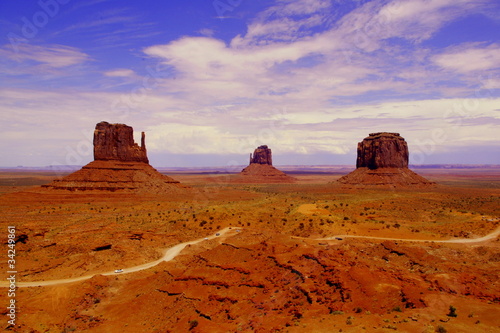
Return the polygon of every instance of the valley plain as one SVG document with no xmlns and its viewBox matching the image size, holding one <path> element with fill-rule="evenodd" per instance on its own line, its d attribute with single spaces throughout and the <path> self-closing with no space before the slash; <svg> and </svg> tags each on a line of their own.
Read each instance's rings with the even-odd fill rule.
<svg viewBox="0 0 500 333">
<path fill-rule="evenodd" d="M 38 186 L 54 179 L 54 172 L 7 170 L 0 172 L 1 227 L 7 235 L 7 226 L 16 226 L 17 293 L 17 332 L 403 332 L 500 332 L 499 273 L 500 243 L 496 232 L 500 225 L 500 167 L 428 168 L 416 170 L 419 174 L 436 183 L 435 187 L 420 189 L 368 189 L 343 187 L 334 182 L 350 171 L 348 167 L 280 167 L 298 181 L 290 184 L 256 184 L 231 182 L 233 175 L 213 170 L 160 170 L 192 189 L 173 195 L 155 195 L 127 193 L 52 193 L 40 191 Z M 174 258 L 146 269 L 128 273 L 126 269 L 160 260 L 168 248 L 194 240 L 201 241 L 187 246 Z M 22 283 L 88 277 L 78 282 L 26 287 Z M 8 304 L 6 288 L 1 288 L 0 303 Z M 7 269 L 1 269 L 0 279 L 5 282 Z M 8 259 L 6 253 L 0 260 L 4 268 Z M 473 241 L 490 234 L 492 239 Z M 123 273 L 112 274 L 115 269 L 125 269 Z M 2 317 L 6 318 L 6 307 L 2 306 Z M 215 235 L 227 227 L 229 232 Z"/>
</svg>

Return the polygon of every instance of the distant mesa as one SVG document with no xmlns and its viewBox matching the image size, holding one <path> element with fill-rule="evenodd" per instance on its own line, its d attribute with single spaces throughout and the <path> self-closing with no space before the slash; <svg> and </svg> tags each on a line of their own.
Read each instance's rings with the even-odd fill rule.
<svg viewBox="0 0 500 333">
<path fill-rule="evenodd" d="M 364 186 L 411 187 L 421 187 L 431 186 L 435 184 L 429 181 L 412 171 L 408 168 L 409 154 L 408 147 L 405 139 L 401 137 L 399 133 L 379 132 L 370 134 L 363 141 L 358 143 L 357 152 L 356 170 L 343 177 L 338 180 L 339 183 L 347 185 Z"/>
<path fill-rule="evenodd" d="M 272 165 L 272 154 L 271 149 L 269 149 L 267 145 L 263 145 L 261 146 L 260 146 L 254 151 L 253 156 L 250 152 L 250 159 L 249 164 L 259 164 Z"/>
<path fill-rule="evenodd" d="M 133 128 L 123 124 L 111 124 L 107 122 L 99 122 L 95 128 L 93 141 L 94 147 L 94 160 L 77 171 L 61 179 L 41 187 L 50 190 L 85 191 L 137 192 L 152 193 L 167 193 L 181 191 L 186 188 L 177 181 L 160 173 L 149 164 L 145 141 L 145 133 L 142 131 L 141 147 L 135 143 L 133 137 Z"/>
<path fill-rule="evenodd" d="M 250 155 L 249 165 L 240 172 L 235 180 L 238 181 L 252 183 L 288 183 L 295 182 L 296 179 L 275 168 L 272 164 L 272 150 L 266 145 L 262 145 L 255 149 L 254 153 Z"/>
</svg>

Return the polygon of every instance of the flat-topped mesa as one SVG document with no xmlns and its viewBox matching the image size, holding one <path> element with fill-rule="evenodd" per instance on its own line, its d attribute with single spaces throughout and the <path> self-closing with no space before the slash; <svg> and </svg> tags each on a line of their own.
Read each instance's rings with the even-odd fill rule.
<svg viewBox="0 0 500 333">
<path fill-rule="evenodd" d="M 249 164 L 259 164 L 272 165 L 272 152 L 270 148 L 269 149 L 267 145 L 262 145 L 255 149 L 253 154 L 254 155 L 250 154 L 250 160 Z"/>
<path fill-rule="evenodd" d="M 408 147 L 406 141 L 397 133 L 380 132 L 378 133 L 372 133 L 361 142 L 358 143 L 357 152 L 356 168 L 366 167 L 372 170 L 380 168 L 407 168 L 409 156 Z"/>
<path fill-rule="evenodd" d="M 408 168 L 409 152 L 407 142 L 397 133 L 380 132 L 371 134 L 362 141 L 358 143 L 357 152 L 356 170 L 338 179 L 337 182 L 348 186 L 364 187 L 366 186 L 409 187 L 421 187 L 434 186 L 434 183 L 429 181 L 412 171 Z"/>
<path fill-rule="evenodd" d="M 141 146 L 139 146 L 134 142 L 133 133 L 133 128 L 124 124 L 112 124 L 104 121 L 96 124 L 93 141 L 94 147 L 94 160 L 99 161 L 110 161 L 114 160 L 122 162 L 143 162 L 149 164 L 145 142 L 145 133 L 142 131 L 141 142 Z"/>
</svg>

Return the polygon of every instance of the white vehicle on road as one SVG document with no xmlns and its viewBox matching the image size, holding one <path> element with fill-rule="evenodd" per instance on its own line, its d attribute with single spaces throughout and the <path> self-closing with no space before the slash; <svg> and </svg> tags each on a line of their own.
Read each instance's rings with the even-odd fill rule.
<svg viewBox="0 0 500 333">
<path fill-rule="evenodd" d="M 122 273 L 123 271 L 123 269 L 117 269 L 113 272 L 116 273 Z"/>
</svg>

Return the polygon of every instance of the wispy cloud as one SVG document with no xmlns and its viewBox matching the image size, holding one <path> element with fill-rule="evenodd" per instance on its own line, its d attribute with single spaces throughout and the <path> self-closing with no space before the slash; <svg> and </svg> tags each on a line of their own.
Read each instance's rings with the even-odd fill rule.
<svg viewBox="0 0 500 333">
<path fill-rule="evenodd" d="M 82 34 L 91 40 L 101 48 L 106 47 L 112 47 L 132 45 L 134 41 L 145 38 L 155 36 L 162 32 L 154 30 L 155 23 L 149 22 L 143 20 L 140 13 L 136 13 L 132 9 L 125 7 L 120 7 L 112 10 L 99 11 L 91 14 L 85 15 L 77 22 L 64 28 L 54 33 L 52 37 L 71 36 L 79 36 Z"/>
<path fill-rule="evenodd" d="M 60 45 L 45 45 L 19 44 L 16 52 L 8 44 L 0 48 L 0 76 L 4 76 L 10 80 L 1 83 L 11 82 L 11 85 L 17 82 L 15 78 L 29 77 L 30 79 L 28 83 L 32 84 L 40 80 L 56 79 L 66 77 L 75 77 L 86 73 L 84 68 L 92 59 L 85 53 L 76 48 Z"/>
<path fill-rule="evenodd" d="M 94 78 L 108 84 L 104 91 L 73 94 L 48 92 L 44 89 L 28 90 L 9 89 L 0 94 L 0 109 L 4 112 L 26 115 L 35 105 L 50 129 L 61 120 L 61 111 L 82 130 L 94 126 L 96 119 L 125 122 L 148 133 L 148 146 L 151 152 L 170 154 L 246 154 L 260 144 L 268 144 L 281 153 L 303 153 L 354 154 L 356 143 L 370 132 L 384 130 L 401 132 L 413 149 L 421 149 L 436 130 L 442 134 L 433 149 L 443 151 L 452 147 L 474 147 L 500 143 L 495 127 L 500 119 L 498 94 L 500 71 L 500 46 L 496 43 L 466 43 L 441 49 L 425 43 L 447 24 L 470 13 L 483 11 L 489 2 L 462 0 L 399 0 L 349 1 L 349 11 L 341 12 L 335 7 L 341 0 L 278 0 L 264 11 L 249 21 L 246 32 L 226 42 L 216 38 L 216 30 L 205 29 L 192 32 L 198 37 L 184 36 L 145 47 L 138 56 L 167 68 L 169 75 L 120 64 L 97 71 Z M 82 50 L 57 45 L 45 46 L 25 46 L 16 60 L 6 47 L 0 50 L 4 71 L 26 75 L 50 70 L 68 74 L 72 69 L 91 60 Z M 127 44 L 131 39 L 158 33 L 149 22 L 143 23 L 126 9 L 116 13 L 77 22 L 61 34 L 90 31 L 96 46 Z M 115 86 L 132 87 L 122 94 L 110 92 Z M 71 130 L 61 135 L 71 144 Z M 15 123 L 22 123 L 21 118 L 10 119 Z M 15 136 L 17 130 L 11 128 L 9 135 Z M 58 101 L 58 110 L 54 112 L 54 101 Z"/>
<path fill-rule="evenodd" d="M 17 62 L 32 61 L 36 63 L 43 64 L 53 68 L 59 68 L 66 67 L 83 63 L 89 60 L 89 56 L 86 54 L 75 48 L 62 45 L 52 45 L 40 46 L 28 44 L 19 44 L 17 52 L 13 50 L 8 46 L 0 47 L 0 55 L 4 57 Z"/>
<path fill-rule="evenodd" d="M 117 69 L 113 70 L 107 71 L 104 73 L 105 76 L 110 77 L 131 77 L 135 75 L 135 73 L 133 70 L 129 69 Z"/>
<path fill-rule="evenodd" d="M 453 47 L 440 54 L 436 55 L 433 60 L 436 64 L 443 68 L 448 69 L 462 73 L 466 73 L 478 71 L 492 70 L 496 69 L 500 70 L 500 44 L 495 44 L 487 45 L 487 46 L 475 44 L 466 44 Z"/>
<path fill-rule="evenodd" d="M 281 0 L 260 14 L 253 22 L 249 24 L 247 33 L 243 36 L 239 36 L 234 39 L 232 45 L 263 45 L 276 42 L 285 42 L 296 41 L 310 35 L 313 28 L 326 24 L 331 19 L 332 13 L 331 9 L 332 5 L 332 1 L 328 0 L 307 0 L 301 1 Z"/>
</svg>

